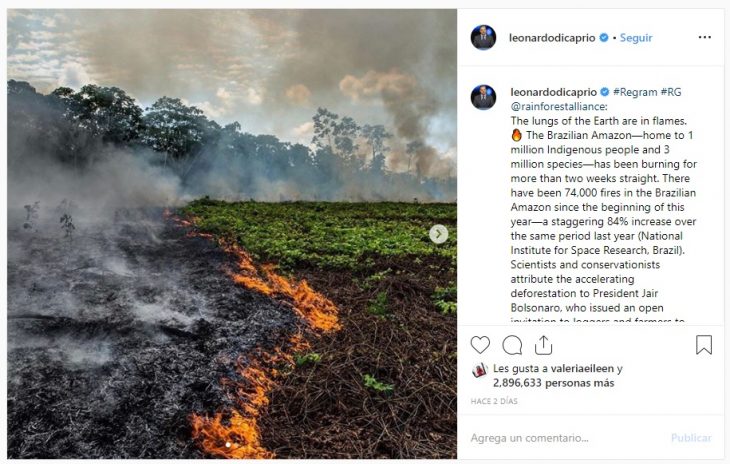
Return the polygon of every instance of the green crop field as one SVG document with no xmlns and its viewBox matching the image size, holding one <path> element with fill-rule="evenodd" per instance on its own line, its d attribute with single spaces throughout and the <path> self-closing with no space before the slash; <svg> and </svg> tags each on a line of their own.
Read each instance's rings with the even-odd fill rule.
<svg viewBox="0 0 730 464">
<path fill-rule="evenodd" d="M 310 266 L 331 269 L 360 269 L 372 266 L 378 257 L 395 256 L 408 256 L 415 259 L 433 255 L 451 258 L 454 265 L 456 254 L 456 219 L 457 209 L 455 204 L 295 202 L 285 203 L 240 202 L 232 203 L 206 199 L 191 202 L 183 211 L 196 218 L 196 225 L 201 231 L 235 240 L 257 259 L 277 262 L 283 269 Z M 449 240 L 439 246 L 431 242 L 428 235 L 430 227 L 439 222 L 449 229 Z"/>
<path fill-rule="evenodd" d="M 312 202 L 225 202 L 204 198 L 192 202 L 180 212 L 193 220 L 197 230 L 243 247 L 259 264 L 274 263 L 286 277 L 306 280 L 314 290 L 331 299 L 338 308 L 341 329 L 311 338 L 308 351 L 294 354 L 295 365 L 281 374 L 270 395 L 270 404 L 261 421 L 262 443 L 281 457 L 308 456 L 347 457 L 373 456 L 363 449 L 392 449 L 382 455 L 456 457 L 456 315 L 457 311 L 456 268 L 456 204 Z M 438 246 L 429 239 L 429 229 L 435 224 L 446 225 L 450 239 Z M 329 428 L 352 431 L 348 434 L 330 433 Z"/>
</svg>

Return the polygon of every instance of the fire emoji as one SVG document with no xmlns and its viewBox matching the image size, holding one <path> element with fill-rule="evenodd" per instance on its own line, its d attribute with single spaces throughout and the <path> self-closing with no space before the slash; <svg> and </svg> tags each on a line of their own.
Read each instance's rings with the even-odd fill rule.
<svg viewBox="0 0 730 464">
<path fill-rule="evenodd" d="M 515 128 L 512 133 L 512 139 L 514 142 L 518 142 L 522 139 L 522 135 L 520 130 L 516 128 Z"/>
</svg>

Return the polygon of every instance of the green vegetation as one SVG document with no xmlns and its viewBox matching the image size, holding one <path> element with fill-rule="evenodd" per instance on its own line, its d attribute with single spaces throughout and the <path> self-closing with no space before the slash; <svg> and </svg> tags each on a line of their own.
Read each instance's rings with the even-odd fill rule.
<svg viewBox="0 0 730 464">
<path fill-rule="evenodd" d="M 368 306 L 368 312 L 373 315 L 384 317 L 389 313 L 387 302 L 387 292 L 379 292 L 375 298 L 375 299 L 370 302 Z"/>
<path fill-rule="evenodd" d="M 383 281 L 387 278 L 388 275 L 392 273 L 392 269 L 388 268 L 388 269 L 375 273 L 371 275 L 364 279 L 364 281 L 362 285 L 363 289 L 370 289 L 373 285 Z"/>
<path fill-rule="evenodd" d="M 313 289 L 329 298 L 339 309 L 340 329 L 308 339 L 309 347 L 293 355 L 295 361 L 281 366 L 268 411 L 262 418 L 262 435 L 273 449 L 287 449 L 294 435 L 309 451 L 336 443 L 341 453 L 326 456 L 359 455 L 349 439 L 330 434 L 331 430 L 350 430 L 368 447 L 388 446 L 395 449 L 408 442 L 411 450 L 423 449 L 422 436 L 434 436 L 434 430 L 442 430 L 431 443 L 433 450 L 422 455 L 453 457 L 456 423 L 456 205 L 414 203 L 244 202 L 229 203 L 204 198 L 191 203 L 180 213 L 194 219 L 198 230 L 238 244 L 252 255 L 257 262 L 278 264 L 277 272 L 296 280 L 305 279 Z M 429 241 L 428 230 L 439 222 L 449 229 L 449 240 L 440 246 Z M 386 438 L 371 426 L 376 422 L 393 434 Z M 326 437 L 326 441 L 306 441 L 316 434 Z M 415 450 L 403 455 L 415 456 Z"/>
<path fill-rule="evenodd" d="M 295 363 L 297 367 L 301 367 L 310 364 L 315 364 L 321 362 L 321 355 L 317 353 L 311 352 L 304 354 L 295 354 L 294 359 Z"/>
<path fill-rule="evenodd" d="M 196 217 L 196 223 L 201 231 L 233 239 L 260 260 L 277 262 L 282 268 L 307 267 L 348 270 L 368 269 L 376 258 L 406 256 L 414 262 L 421 262 L 423 258 L 433 255 L 450 258 L 455 264 L 456 254 L 456 204 L 396 203 L 392 202 L 374 203 L 289 202 L 285 203 L 243 202 L 230 203 L 203 198 L 190 203 L 182 212 Z M 449 230 L 449 241 L 437 246 L 429 240 L 428 231 L 435 223 L 443 223 Z M 385 276 L 373 276 L 374 280 Z"/>
<path fill-rule="evenodd" d="M 394 390 L 394 384 L 388 384 L 378 381 L 374 376 L 366 373 L 363 377 L 363 382 L 366 387 L 378 392 L 385 393 L 392 393 Z"/>
<path fill-rule="evenodd" d="M 436 307 L 440 310 L 442 314 L 456 314 L 457 308 L 456 298 L 457 294 L 456 285 L 451 285 L 447 287 L 437 287 L 432 295 L 432 299 Z"/>
</svg>

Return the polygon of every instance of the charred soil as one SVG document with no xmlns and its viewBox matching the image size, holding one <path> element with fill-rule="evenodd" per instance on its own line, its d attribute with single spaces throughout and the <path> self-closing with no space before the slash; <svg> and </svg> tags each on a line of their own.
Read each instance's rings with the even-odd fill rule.
<svg viewBox="0 0 730 464">
<path fill-rule="evenodd" d="M 196 411 L 206 413 L 226 408 L 234 403 L 220 379 L 238 379 L 238 357 L 257 348 L 271 348 L 295 329 L 297 319 L 288 306 L 235 284 L 224 270 L 235 265 L 234 259 L 208 238 L 186 236 L 186 230 L 161 218 L 161 212 L 118 216 L 113 223 L 78 225 L 72 238 L 62 236 L 53 220 L 32 229 L 9 228 L 8 299 L 8 453 L 10 458 L 188 458 L 205 457 L 191 436 L 190 414 Z"/>
</svg>

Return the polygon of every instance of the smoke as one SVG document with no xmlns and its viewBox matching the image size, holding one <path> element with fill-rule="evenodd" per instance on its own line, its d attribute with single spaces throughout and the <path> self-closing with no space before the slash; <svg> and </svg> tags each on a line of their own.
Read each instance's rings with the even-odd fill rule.
<svg viewBox="0 0 730 464">
<path fill-rule="evenodd" d="M 65 126 L 44 132 L 14 123 L 9 128 L 10 202 L 19 207 L 39 200 L 46 206 L 68 197 L 93 217 L 120 207 L 175 205 L 202 194 L 225 199 L 290 200 L 422 200 L 451 201 L 455 200 L 454 159 L 443 155 L 455 145 L 455 128 L 441 132 L 438 148 L 433 123 L 455 119 L 454 88 L 456 65 L 453 11 L 419 10 L 239 10 L 223 11 L 189 10 L 82 10 L 50 13 L 43 30 L 36 24 L 30 26 L 37 41 L 25 42 L 22 34 L 12 34 L 11 48 L 35 47 L 27 67 L 10 66 L 9 72 L 30 72 L 41 63 L 51 71 L 52 63 L 42 61 L 43 53 L 69 57 L 68 64 L 59 67 L 57 83 L 82 85 L 82 79 L 129 90 L 138 99 L 150 101 L 162 95 L 183 96 L 216 120 L 244 112 L 244 128 L 248 119 L 308 145 L 312 124 L 304 121 L 321 105 L 363 123 L 382 124 L 394 132 L 385 162 L 390 171 L 417 173 L 416 179 L 386 179 L 366 170 L 353 170 L 345 161 L 320 159 L 316 170 L 300 160 L 317 156 L 304 147 L 246 134 L 245 147 L 231 154 L 222 143 L 208 147 L 178 167 L 161 167 L 159 154 L 137 147 L 114 147 L 81 139 Z M 72 146 L 73 158 L 83 151 L 84 161 L 60 159 L 55 148 Z M 363 145 L 355 156 L 367 166 L 371 156 Z M 23 143 L 41 136 L 49 139 L 41 146 Z M 426 178 L 444 178 L 449 185 L 420 182 Z M 59 115 L 48 113 L 39 119 L 54 119 Z"/>
<path fill-rule="evenodd" d="M 113 221 L 79 224 L 72 238 L 63 236 L 54 208 L 44 208 L 29 229 L 22 226 L 24 220 L 11 211 L 8 233 L 7 332 L 8 405 L 8 454 L 15 457 L 48 458 L 202 458 L 193 443 L 181 445 L 179 430 L 188 430 L 190 412 L 230 407 L 232 401 L 218 379 L 232 378 L 235 356 L 269 344 L 294 328 L 296 317 L 290 308 L 239 287 L 221 270 L 236 265 L 224 251 L 205 238 L 185 238 L 186 231 L 159 220 L 159 214 L 130 211 Z M 130 198 L 143 203 L 155 201 L 144 195 Z M 126 164 L 99 164 L 107 167 L 129 169 Z M 115 156 L 130 158 L 132 154 L 113 152 Z"/>
<path fill-rule="evenodd" d="M 46 456 L 137 456 L 143 451 L 155 457 L 191 452 L 179 449 L 179 438 L 151 442 L 146 434 L 168 437 L 170 429 L 154 429 L 155 424 L 185 423 L 191 410 L 210 410 L 202 400 L 217 396 L 208 383 L 222 376 L 215 360 L 265 343 L 295 323 L 290 309 L 235 286 L 220 270 L 231 263 L 212 243 L 180 239 L 184 232 L 158 221 L 162 207 L 180 205 L 204 195 L 222 199 L 368 201 L 454 201 L 456 180 L 425 178 L 439 175 L 437 150 L 429 144 L 429 120 L 453 110 L 453 99 L 433 88 L 450 88 L 455 75 L 453 37 L 441 42 L 437 36 L 455 25 L 455 12 L 318 12 L 80 11 L 71 30 L 48 32 L 43 40 L 59 47 L 39 46 L 38 55 L 51 50 L 66 67 L 45 63 L 46 92 L 61 82 L 75 87 L 90 82 L 121 87 L 143 101 L 169 95 L 204 103 L 210 117 L 225 117 L 237 109 L 252 120 L 273 121 L 308 143 L 313 125 L 306 121 L 320 104 L 364 123 L 391 125 L 397 134 L 389 153 L 390 173 L 356 164 L 352 160 L 279 140 L 276 136 L 218 130 L 212 140 L 176 160 L 149 148 L 142 139 L 112 143 L 64 112 L 63 105 L 25 85 L 12 86 L 8 99 L 8 315 L 13 321 L 9 331 L 9 394 L 15 399 L 9 410 L 14 456 L 46 452 Z M 9 63 L 9 73 L 38 71 L 37 61 L 24 66 Z M 37 397 L 48 398 L 50 414 L 37 414 Z M 412 160 L 421 177 L 402 173 Z M 408 142 L 419 142 L 414 161 L 408 151 Z M 423 29 L 412 30 L 412 18 L 420 18 Z M 437 67 L 429 60 L 449 50 Z M 47 430 L 61 430 L 48 443 Z M 214 90 L 212 95 L 199 92 L 202 85 Z M 149 419 L 144 425 L 134 421 L 143 415 Z M 95 432 L 93 441 L 85 435 L 87 430 Z M 74 417 L 61 427 L 58 420 Z"/>
<path fill-rule="evenodd" d="M 389 162 L 392 173 L 372 166 L 373 156 L 365 140 L 359 138 L 360 149 L 347 156 L 325 150 L 312 151 L 311 147 L 283 142 L 272 136 L 243 133 L 231 128 L 214 128 L 197 150 L 176 159 L 167 154 L 151 150 L 139 140 L 131 142 L 103 142 L 100 135 L 93 135 L 77 120 L 64 114 L 64 107 L 57 98 L 39 95 L 26 83 L 10 82 L 8 139 L 9 207 L 19 209 L 39 201 L 43 208 L 54 208 L 65 199 L 75 202 L 74 219 L 88 221 L 109 219 L 121 208 L 135 208 L 176 206 L 201 196 L 232 200 L 288 201 L 297 200 L 341 201 L 453 201 L 455 197 L 455 178 L 431 178 L 440 161 L 435 148 L 427 144 L 426 120 L 433 111 L 434 103 L 413 77 L 394 70 L 387 73 L 367 73 L 364 77 L 347 76 L 341 83 L 341 90 L 350 98 L 368 104 L 382 99 L 398 124 L 394 126 L 398 136 L 391 145 Z M 302 125 L 302 135 L 311 132 L 311 125 Z M 400 140 L 412 140 L 405 148 Z M 420 173 L 416 177 L 403 171 Z"/>
<path fill-rule="evenodd" d="M 295 76 L 306 88 L 319 95 L 335 87 L 352 101 L 355 116 L 370 107 L 382 105 L 391 119 L 398 139 L 388 157 L 388 166 L 394 169 L 401 169 L 411 164 L 420 176 L 446 177 L 454 172 L 454 160 L 445 158 L 429 140 L 429 125 L 438 114 L 445 114 L 455 120 L 454 96 L 451 89 L 455 87 L 456 59 L 456 45 L 454 35 L 450 30 L 455 21 L 454 12 L 420 10 L 416 12 L 403 10 L 375 11 L 298 11 L 294 21 L 283 22 L 276 12 L 258 12 L 253 15 L 254 23 L 270 31 L 274 23 L 291 32 L 298 51 L 281 62 L 272 78 L 272 87 L 283 87 L 290 76 Z M 412 160 L 404 147 L 413 141 L 419 146 Z"/>
<path fill-rule="evenodd" d="M 162 167 L 149 163 L 156 156 L 147 150 L 136 151 L 107 147 L 97 151 L 98 159 L 85 169 L 74 168 L 47 156 L 33 156 L 39 153 L 34 151 L 19 153 L 15 151 L 10 153 L 8 201 L 11 209 L 38 202 L 45 212 L 52 212 L 65 199 L 74 203 L 72 214 L 75 220 L 90 222 L 112 219 L 115 212 L 121 208 L 137 208 L 181 205 L 186 199 L 178 176 Z M 22 157 L 22 164 L 14 163 L 17 157 Z"/>
<path fill-rule="evenodd" d="M 26 349 L 30 350 L 43 351 L 51 363 L 64 365 L 71 369 L 75 369 L 101 366 L 113 360 L 112 351 L 112 344 L 106 340 L 83 340 L 70 336 L 61 336 L 54 339 L 36 337 L 14 338 L 10 339 L 8 349 L 13 350 Z M 18 380 L 11 377 L 10 381 Z"/>
<path fill-rule="evenodd" d="M 220 83 L 225 82 L 225 75 L 229 68 L 234 66 L 236 78 L 244 83 L 254 80 L 255 67 L 246 65 L 245 60 L 236 58 L 242 45 L 255 37 L 244 13 L 240 11 L 160 10 L 83 10 L 77 13 L 81 24 L 71 32 L 77 52 L 86 58 L 90 72 L 99 82 L 111 82 L 124 88 L 133 89 L 139 99 L 151 99 L 164 94 L 183 95 L 194 95 L 198 91 L 199 82 L 193 78 L 181 78 L 181 65 L 188 71 L 187 77 L 202 76 L 210 70 L 220 73 Z"/>
<path fill-rule="evenodd" d="M 439 160 L 437 149 L 428 143 L 428 121 L 437 113 L 438 103 L 433 93 L 422 87 L 414 76 L 393 69 L 384 73 L 369 71 L 361 77 L 347 75 L 338 84 L 342 93 L 356 102 L 370 103 L 375 99 L 380 99 L 393 120 L 397 136 L 411 144 L 414 159 L 408 161 L 414 164 L 418 176 L 443 176 L 443 173 L 436 172 L 434 168 Z M 402 149 L 394 151 L 390 158 L 391 166 L 404 164 L 409 153 Z"/>
<path fill-rule="evenodd" d="M 300 105 L 308 103 L 309 99 L 311 95 L 311 91 L 307 87 L 302 84 L 295 84 L 286 90 L 285 94 L 288 100 Z"/>
<path fill-rule="evenodd" d="M 269 84 L 270 89 L 283 93 L 293 79 L 306 86 L 314 93 L 337 99 L 338 95 L 332 92 L 345 74 L 362 75 L 369 71 L 384 72 L 396 68 L 415 76 L 427 87 L 443 88 L 453 83 L 456 69 L 455 42 L 453 31 L 456 21 L 454 10 L 301 10 L 283 14 L 279 11 L 251 11 L 249 16 L 261 33 L 260 38 L 269 46 L 286 45 L 284 58 L 277 63 Z M 321 102 L 328 105 L 332 102 Z"/>
<path fill-rule="evenodd" d="M 454 10 L 46 10 L 31 13 L 46 20 L 44 26 L 15 14 L 9 23 L 8 75 L 41 85 L 45 93 L 64 82 L 72 87 L 90 82 L 106 86 L 120 86 L 146 106 L 162 95 L 177 96 L 205 110 L 209 116 L 224 124 L 237 119 L 247 132 L 275 134 L 283 140 L 304 141 L 295 131 L 321 106 L 365 123 L 393 127 L 396 134 L 386 163 L 393 170 L 417 169 L 420 176 L 443 177 L 453 171 L 453 159 L 444 155 L 456 146 L 456 33 L 456 14 Z M 359 79 L 377 93 L 355 100 L 346 86 Z M 413 141 L 422 147 L 415 157 L 405 149 Z"/>
</svg>

